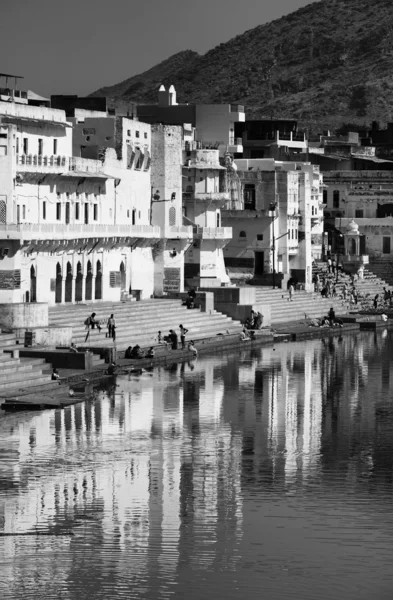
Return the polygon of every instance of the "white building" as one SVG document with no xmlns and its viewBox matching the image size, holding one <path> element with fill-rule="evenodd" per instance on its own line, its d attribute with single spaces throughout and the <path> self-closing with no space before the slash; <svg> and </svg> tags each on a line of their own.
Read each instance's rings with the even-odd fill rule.
<svg viewBox="0 0 393 600">
<path fill-rule="evenodd" d="M 146 297 L 166 293 L 175 279 L 178 291 L 183 290 L 184 248 L 192 238 L 192 227 L 182 226 L 182 144 L 180 128 L 154 127 L 130 119 L 109 117 L 84 117 L 81 110 L 71 124 L 67 122 L 63 111 L 19 102 L 13 95 L 10 102 L 0 101 L 0 303 L 33 302 L 55 303 L 102 300 L 116 301 L 125 295 Z M 152 189 L 166 202 L 154 205 Z M 178 268 L 176 278 L 166 268 Z M 153 168 L 151 159 L 152 151 L 157 159 Z"/>
<path fill-rule="evenodd" d="M 211 287 L 219 286 L 230 282 L 225 269 L 223 250 L 224 247 L 232 237 L 232 228 L 221 226 L 221 209 L 229 199 L 226 182 L 226 168 L 219 163 L 219 150 L 201 149 L 190 152 L 183 170 L 183 205 L 185 221 L 193 225 L 193 242 L 186 252 L 186 272 L 188 277 L 198 277 L 197 285 Z"/>
<path fill-rule="evenodd" d="M 225 261 L 228 266 L 239 267 L 253 266 L 255 275 L 260 283 L 271 284 L 273 271 L 278 274 L 276 284 L 281 277 L 284 281 L 293 276 L 305 284 L 306 289 L 311 289 L 311 266 L 313 258 L 320 258 L 322 251 L 323 215 L 322 200 L 322 176 L 319 172 L 319 168 L 308 163 L 284 162 L 271 159 L 237 159 L 235 165 L 244 188 L 244 209 L 230 208 L 223 213 L 224 224 L 234 226 L 233 238 L 225 250 Z"/>
</svg>

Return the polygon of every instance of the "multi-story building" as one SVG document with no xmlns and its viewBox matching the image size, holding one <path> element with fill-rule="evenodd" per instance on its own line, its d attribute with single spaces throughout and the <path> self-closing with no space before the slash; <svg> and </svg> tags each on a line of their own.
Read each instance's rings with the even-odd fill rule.
<svg viewBox="0 0 393 600">
<path fill-rule="evenodd" d="M 184 249 L 192 239 L 192 228 L 182 225 L 182 147 L 181 128 L 160 126 L 154 127 L 133 120 L 103 116 L 85 118 L 81 113 L 69 123 L 64 111 L 17 101 L 15 95 L 0 103 L 0 303 L 32 301 L 54 303 L 96 300 L 119 300 L 123 294 L 143 297 L 183 289 Z M 152 153 L 157 158 L 153 165 L 151 159 Z"/>
<path fill-rule="evenodd" d="M 235 150 L 234 157 L 238 159 L 242 158 L 246 159 L 259 158 L 273 158 L 277 160 L 293 160 L 292 153 L 305 153 L 308 147 L 308 142 L 305 132 L 298 131 L 298 125 L 296 120 L 281 120 L 266 119 L 264 120 L 249 120 L 235 123 L 235 136 L 242 150 Z"/>
<path fill-rule="evenodd" d="M 227 190 L 226 167 L 221 165 L 219 161 L 219 150 L 209 149 L 200 149 L 189 152 L 183 171 L 183 206 L 185 222 L 193 224 L 193 244 L 188 249 L 185 256 L 186 268 L 186 276 L 190 278 L 198 278 L 197 284 L 206 287 L 214 287 L 229 283 L 229 278 L 225 270 L 223 248 L 232 237 L 232 228 L 221 226 L 221 208 L 229 201 L 229 194 Z"/>
<path fill-rule="evenodd" d="M 238 174 L 244 186 L 244 205 L 240 210 L 231 208 L 223 212 L 223 224 L 233 226 L 233 238 L 225 250 L 225 261 L 228 266 L 253 267 L 255 276 L 260 283 L 271 283 L 273 271 L 287 280 L 292 275 L 304 283 L 308 290 L 311 286 L 311 265 L 313 258 L 319 258 L 322 252 L 323 213 L 322 208 L 322 178 L 318 168 L 308 163 L 297 163 L 258 159 L 242 160 L 235 160 Z"/>
<path fill-rule="evenodd" d="M 173 85 L 167 90 L 162 84 L 158 93 L 158 104 L 150 105 L 138 105 L 137 114 L 140 120 L 150 124 L 157 123 L 176 125 L 191 124 L 196 130 L 195 137 L 196 141 L 207 143 L 215 143 L 222 156 L 227 151 L 233 153 L 239 153 L 243 152 L 241 140 L 236 137 L 235 132 L 236 123 L 245 121 L 245 115 L 244 106 L 232 104 L 178 104 L 176 91 Z"/>
</svg>

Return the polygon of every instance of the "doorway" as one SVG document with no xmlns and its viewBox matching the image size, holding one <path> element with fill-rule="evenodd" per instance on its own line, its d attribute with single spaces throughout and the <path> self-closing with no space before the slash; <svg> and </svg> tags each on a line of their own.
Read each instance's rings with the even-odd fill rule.
<svg viewBox="0 0 393 600">
<path fill-rule="evenodd" d="M 126 289 L 126 274 L 124 262 L 122 261 L 120 265 L 120 269 L 121 287 L 121 292 L 125 291 Z"/>
<path fill-rule="evenodd" d="M 30 290 L 29 301 L 34 303 L 37 301 L 36 296 L 37 285 L 36 284 L 36 272 L 34 267 L 32 264 L 30 271 Z"/>
<path fill-rule="evenodd" d="M 77 271 L 75 285 L 75 302 L 81 302 L 82 300 L 83 278 L 82 267 L 81 262 L 77 262 Z"/>
<path fill-rule="evenodd" d="M 62 274 L 61 267 L 60 263 L 57 263 L 56 268 L 56 277 L 55 298 L 55 303 L 61 303 L 62 301 Z"/>
<path fill-rule="evenodd" d="M 383 248 L 382 250 L 383 254 L 390 254 L 391 252 L 391 238 L 389 237 L 383 237 Z"/>
<path fill-rule="evenodd" d="M 102 298 L 102 265 L 100 261 L 98 259 L 96 266 L 96 271 L 95 292 L 95 299 L 97 300 L 101 300 Z"/>
<path fill-rule="evenodd" d="M 67 270 L 65 288 L 65 302 L 72 302 L 72 278 L 73 280 L 72 266 L 70 262 L 67 262 Z"/>
<path fill-rule="evenodd" d="M 258 251 L 255 252 L 254 273 L 256 275 L 262 275 L 264 272 L 264 252 Z"/>
<path fill-rule="evenodd" d="M 92 265 L 90 261 L 88 261 L 87 266 L 86 280 L 85 295 L 85 299 L 88 300 L 92 300 L 92 282 L 93 280 Z"/>
</svg>

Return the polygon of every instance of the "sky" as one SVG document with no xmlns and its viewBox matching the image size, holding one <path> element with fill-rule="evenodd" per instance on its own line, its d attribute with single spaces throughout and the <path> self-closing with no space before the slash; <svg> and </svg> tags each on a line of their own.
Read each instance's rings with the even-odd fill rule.
<svg viewBox="0 0 393 600">
<path fill-rule="evenodd" d="M 46 0 L 0 0 L 0 72 L 24 76 L 24 80 L 18 86 L 22 89 L 31 89 L 44 96 L 52 94 L 71 94 L 86 95 L 104 86 L 114 84 L 146 70 L 179 51 L 190 49 L 202 54 L 219 44 L 245 31 L 294 11 L 303 6 L 310 4 L 310 0 L 183 0 Z"/>
</svg>

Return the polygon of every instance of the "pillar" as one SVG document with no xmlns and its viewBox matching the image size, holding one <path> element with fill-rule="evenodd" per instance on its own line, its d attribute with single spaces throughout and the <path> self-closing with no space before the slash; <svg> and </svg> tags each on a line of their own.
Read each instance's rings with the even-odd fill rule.
<svg viewBox="0 0 393 600">
<path fill-rule="evenodd" d="M 82 281 L 81 299 L 82 304 L 83 303 L 85 302 L 86 284 L 86 276 L 87 275 L 83 274 Z"/>
<path fill-rule="evenodd" d="M 74 275 L 72 278 L 71 295 L 71 302 L 75 302 L 75 292 L 76 282 L 76 278 Z"/>
<path fill-rule="evenodd" d="M 65 303 L 66 291 L 66 278 L 64 277 L 62 277 L 62 282 L 61 289 L 62 287 L 61 298 L 61 303 Z"/>
</svg>

